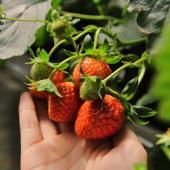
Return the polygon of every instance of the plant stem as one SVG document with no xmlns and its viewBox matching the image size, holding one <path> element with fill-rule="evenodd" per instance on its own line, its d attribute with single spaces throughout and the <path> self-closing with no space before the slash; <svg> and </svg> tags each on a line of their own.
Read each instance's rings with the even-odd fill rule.
<svg viewBox="0 0 170 170">
<path fill-rule="evenodd" d="M 69 12 L 63 11 L 60 13 L 71 15 L 73 17 L 82 18 L 80 19 L 94 20 L 113 20 L 114 18 L 110 16 L 100 15 L 92 15 L 82 14 Z"/>
<path fill-rule="evenodd" d="M 40 22 L 47 23 L 49 22 L 45 20 L 35 19 L 30 19 L 16 18 L 9 18 L 3 17 L 2 19 L 6 20 L 15 21 L 28 22 Z"/>
<path fill-rule="evenodd" d="M 133 63 L 128 63 L 120 67 L 107 77 L 103 80 L 103 82 L 105 85 L 108 80 L 109 80 L 118 73 L 128 67 L 137 65 L 138 64 L 144 61 L 145 59 L 146 61 L 146 57 L 142 57 L 144 58 L 141 58 Z"/>
<path fill-rule="evenodd" d="M 58 47 L 66 42 L 66 40 L 64 39 L 60 41 L 56 44 L 54 46 L 50 51 L 49 54 L 49 59 L 51 57 L 54 52 Z"/>
<path fill-rule="evenodd" d="M 93 30 L 97 29 L 97 27 L 93 26 L 95 27 L 91 27 L 83 31 L 79 34 L 74 37 L 73 38 L 74 41 L 78 40 L 80 38 L 87 33 L 92 31 Z M 49 58 L 50 58 L 56 49 L 61 45 L 67 42 L 66 39 L 64 39 L 60 41 L 56 44 L 54 46 L 50 51 L 49 54 Z"/>
<path fill-rule="evenodd" d="M 79 58 L 87 55 L 86 53 L 84 54 L 72 56 L 68 58 L 63 61 L 53 70 L 49 76 L 49 80 L 53 75 L 62 65 L 67 63 L 68 62 Z"/>
<path fill-rule="evenodd" d="M 99 35 L 102 30 L 102 28 L 98 28 L 95 34 L 94 40 L 94 44 L 93 49 L 96 49 L 98 41 Z"/>
<path fill-rule="evenodd" d="M 93 26 L 93 27 L 88 28 L 83 31 L 79 34 L 74 37 L 73 36 L 73 40 L 75 40 L 75 41 L 82 37 L 83 35 L 87 34 L 87 33 L 97 29 L 98 27 L 97 26 Z"/>
<path fill-rule="evenodd" d="M 118 96 L 116 97 L 120 97 L 120 94 L 117 92 L 113 90 L 109 87 L 108 88 L 108 92 L 109 92 L 113 95 Z"/>
</svg>

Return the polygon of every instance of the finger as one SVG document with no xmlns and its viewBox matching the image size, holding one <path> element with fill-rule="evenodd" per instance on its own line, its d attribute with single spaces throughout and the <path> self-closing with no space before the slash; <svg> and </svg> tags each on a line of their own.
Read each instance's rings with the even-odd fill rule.
<svg viewBox="0 0 170 170">
<path fill-rule="evenodd" d="M 58 130 L 56 125 L 55 127 L 55 124 L 49 119 L 48 115 L 47 111 L 48 113 L 48 106 L 46 101 L 42 100 L 37 100 L 35 101 L 36 109 L 37 113 L 39 117 L 40 126 L 42 133 L 44 139 L 49 138 L 53 136 L 58 134 Z"/>
<path fill-rule="evenodd" d="M 123 131 L 118 135 L 116 139 L 113 139 L 113 144 L 115 147 L 114 151 L 117 152 L 121 153 L 127 159 L 129 163 L 137 163 L 143 161 L 147 159 L 147 154 L 144 148 L 138 138 L 135 134 L 129 127 L 125 127 Z M 127 156 L 128 155 L 130 156 Z"/>
<path fill-rule="evenodd" d="M 19 118 L 20 124 L 21 142 L 21 151 L 22 153 L 28 148 L 32 145 L 37 143 L 41 141 L 42 140 L 42 136 L 38 121 L 35 109 L 35 107 L 32 100 L 31 95 L 27 92 L 26 92 L 22 94 L 20 98 L 19 109 Z"/>
</svg>

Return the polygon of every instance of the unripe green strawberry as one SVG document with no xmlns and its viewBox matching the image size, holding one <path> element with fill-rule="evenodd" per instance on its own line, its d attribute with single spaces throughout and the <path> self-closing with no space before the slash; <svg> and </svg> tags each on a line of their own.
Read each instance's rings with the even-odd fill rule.
<svg viewBox="0 0 170 170">
<path fill-rule="evenodd" d="M 34 64 L 33 65 L 31 69 L 31 78 L 35 81 L 37 81 L 48 78 L 53 69 L 53 67 L 51 67 L 48 63 L 44 62 L 38 62 Z"/>
<path fill-rule="evenodd" d="M 51 31 L 55 32 L 56 34 L 60 34 L 64 33 L 68 25 L 66 21 L 64 19 L 60 19 L 58 20 L 57 20 L 51 23 L 50 28 L 51 26 Z"/>
<path fill-rule="evenodd" d="M 100 77 L 92 76 L 91 77 L 87 77 L 83 83 L 82 84 L 80 88 L 80 98 L 83 100 L 95 100 L 101 97 L 102 96 L 101 92 L 104 92 L 101 90 L 104 90 L 103 85 L 102 87 L 101 79 Z"/>
</svg>

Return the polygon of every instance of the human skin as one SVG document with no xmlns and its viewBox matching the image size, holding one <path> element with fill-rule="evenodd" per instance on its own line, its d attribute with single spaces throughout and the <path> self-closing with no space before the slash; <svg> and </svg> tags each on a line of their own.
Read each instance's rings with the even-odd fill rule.
<svg viewBox="0 0 170 170">
<path fill-rule="evenodd" d="M 33 102 L 31 96 L 27 91 L 21 95 L 19 107 L 20 128 L 21 136 L 21 170 L 133 170 L 133 165 L 141 162 L 147 160 L 147 154 L 145 150 L 134 133 L 130 128 L 126 127 L 115 137 L 107 139 L 99 140 L 87 140 L 78 138 L 75 134 L 73 130 L 74 129 L 72 124 L 68 124 L 54 123 L 48 119 L 46 111 L 46 105 L 41 101 L 37 101 Z"/>
</svg>

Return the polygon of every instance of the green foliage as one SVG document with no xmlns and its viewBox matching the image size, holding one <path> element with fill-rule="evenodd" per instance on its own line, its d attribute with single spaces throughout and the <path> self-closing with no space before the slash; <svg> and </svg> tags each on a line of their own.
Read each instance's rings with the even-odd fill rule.
<svg viewBox="0 0 170 170">
<path fill-rule="evenodd" d="M 134 165 L 134 170 L 148 170 L 147 166 L 147 162 L 145 160 L 144 162 L 137 164 Z"/>
<path fill-rule="evenodd" d="M 138 113 L 138 117 L 143 118 L 151 117 L 156 115 L 157 112 L 149 108 L 142 106 L 134 106 L 134 110 Z"/>
<path fill-rule="evenodd" d="M 0 21 L 2 17 L 3 18 L 5 12 L 4 7 L 4 6 L 0 4 Z"/>
<path fill-rule="evenodd" d="M 51 3 L 51 5 L 53 9 L 57 9 L 61 3 L 62 0 L 52 0 Z"/>
<path fill-rule="evenodd" d="M 0 58 L 0 70 L 5 64 L 5 60 L 1 60 Z"/>
<path fill-rule="evenodd" d="M 164 29 L 162 33 L 161 38 L 157 43 L 155 46 L 155 57 L 153 61 L 154 61 L 155 68 L 157 69 L 157 73 L 154 79 L 152 87 L 152 95 L 156 97 L 160 102 L 159 111 L 159 115 L 158 115 L 160 119 L 166 121 L 166 122 L 170 122 L 170 69 L 169 65 L 170 57 L 170 24 L 167 24 L 164 28 Z"/>
<path fill-rule="evenodd" d="M 135 79 L 130 80 L 126 85 L 122 91 L 121 95 L 123 95 L 121 96 L 127 100 L 133 99 L 132 98 L 135 94 L 137 90 L 138 86 L 138 82 L 137 78 L 133 78 Z"/>
<path fill-rule="evenodd" d="M 60 97 L 62 97 L 60 93 L 58 91 L 56 87 L 50 79 L 44 79 L 39 81 L 38 81 L 35 83 L 37 88 L 37 91 L 46 91 L 54 94 Z"/>
<path fill-rule="evenodd" d="M 40 27 L 35 34 L 35 38 L 34 45 L 37 47 L 43 47 L 51 43 L 52 43 L 52 39 L 49 34 L 49 32 L 47 32 L 47 27 L 48 26 L 44 25 Z"/>
<path fill-rule="evenodd" d="M 144 1 L 138 0 L 130 0 L 129 8 L 128 8 L 130 12 L 135 12 L 139 13 L 137 15 L 136 21 L 141 31 L 147 34 L 158 33 L 159 33 L 166 17 L 170 6 L 170 0 L 142 0 Z"/>
</svg>

